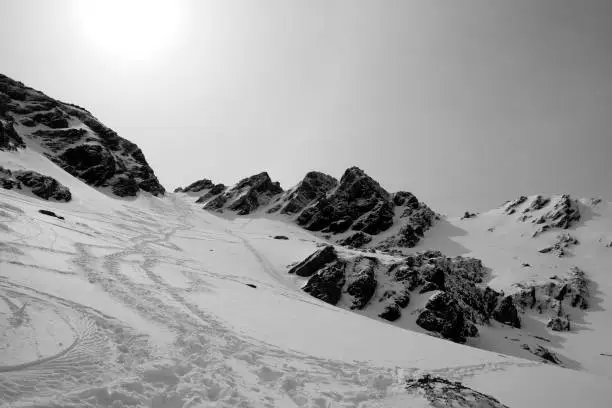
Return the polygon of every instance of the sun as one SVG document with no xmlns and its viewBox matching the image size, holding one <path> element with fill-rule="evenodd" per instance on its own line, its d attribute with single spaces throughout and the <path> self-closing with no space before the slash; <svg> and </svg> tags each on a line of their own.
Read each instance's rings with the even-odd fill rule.
<svg viewBox="0 0 612 408">
<path fill-rule="evenodd" d="M 177 0 L 80 0 L 74 2 L 75 17 L 83 32 L 84 38 L 98 50 L 112 57 L 130 60 L 146 60 L 163 52 L 176 43 L 182 28 L 184 2 Z"/>
</svg>

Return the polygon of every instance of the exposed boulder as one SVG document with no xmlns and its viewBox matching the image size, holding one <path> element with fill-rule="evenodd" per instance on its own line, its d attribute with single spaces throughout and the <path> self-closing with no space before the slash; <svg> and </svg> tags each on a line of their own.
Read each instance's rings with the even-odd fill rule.
<svg viewBox="0 0 612 408">
<path fill-rule="evenodd" d="M 326 266 L 310 278 L 303 289 L 305 292 L 329 304 L 336 305 L 340 299 L 342 293 L 342 289 L 346 281 L 345 274 L 345 263 L 341 262 L 336 262 Z"/>
<path fill-rule="evenodd" d="M 286 236 L 282 235 L 277 235 L 273 237 L 274 239 L 279 240 L 286 240 L 290 239 Z"/>
<path fill-rule="evenodd" d="M 44 215 L 45 215 L 63 220 L 66 219 L 62 216 L 58 215 L 54 212 L 49 210 L 42 210 L 42 209 L 38 211 L 38 212 Z"/>
<path fill-rule="evenodd" d="M 290 269 L 288 273 L 304 277 L 308 277 L 311 276 L 328 264 L 337 260 L 338 258 L 336 251 L 333 246 L 329 245 L 320 249 L 298 264 Z"/>
<path fill-rule="evenodd" d="M 557 355 L 544 347 L 540 345 L 537 345 L 535 349 L 531 349 L 530 351 L 535 355 L 543 359 L 544 361 L 552 363 L 557 365 L 561 365 L 561 362 Z"/>
<path fill-rule="evenodd" d="M 375 269 L 378 264 L 377 258 L 371 258 L 365 257 L 360 259 L 356 260 L 347 277 L 347 282 L 346 293 L 352 296 L 354 298 L 350 309 L 363 309 L 371 299 L 377 287 L 377 281 L 375 277 Z"/>
<path fill-rule="evenodd" d="M 438 408 L 446 407 L 461 408 L 509 408 L 493 397 L 482 393 L 466 386 L 458 381 L 453 381 L 440 377 L 426 374 L 420 377 L 406 380 L 406 390 L 410 393 L 415 393 L 428 401 L 431 407 Z"/>
<path fill-rule="evenodd" d="M 120 197 L 129 197 L 137 195 L 139 188 L 137 183 L 133 177 L 119 176 L 112 186 L 112 193 Z"/>
<path fill-rule="evenodd" d="M 477 329 L 471 322 L 467 321 L 463 312 L 457 301 L 449 293 L 443 292 L 438 292 L 431 297 L 426 303 L 425 310 L 420 313 L 416 322 L 419 326 L 429 331 L 435 332 L 439 333 L 442 337 L 461 343 L 465 342 L 467 336 L 473 336 L 477 334 Z"/>
<path fill-rule="evenodd" d="M 571 327 L 570 320 L 568 315 L 564 315 L 566 316 L 556 316 L 551 318 L 547 324 L 547 327 L 554 331 L 570 331 Z"/>
<path fill-rule="evenodd" d="M 203 203 L 220 194 L 225 191 L 226 187 L 224 184 L 220 183 L 215 185 L 207 191 L 207 193 L 199 197 L 196 201 L 196 203 Z"/>
<path fill-rule="evenodd" d="M 553 254 L 558 257 L 563 257 L 567 255 L 567 249 L 579 243 L 577 239 L 568 233 L 562 233 L 557 236 L 555 242 L 551 245 L 547 247 L 543 248 L 538 251 L 541 253 L 549 253 Z"/>
<path fill-rule="evenodd" d="M 521 328 L 521 322 L 519 317 L 518 312 L 514 304 L 512 296 L 506 296 L 497 306 L 493 311 L 493 315 L 494 319 L 502 323 L 507 324 L 513 327 L 517 328 Z"/>
<path fill-rule="evenodd" d="M 47 200 L 52 199 L 58 201 L 69 202 L 72 198 L 70 190 L 53 178 L 33 171 L 25 171 L 19 170 L 13 171 L 0 167 L 0 182 L 3 188 L 8 189 L 28 189 L 33 194 L 40 198 Z"/>
<path fill-rule="evenodd" d="M 388 305 L 378 316 L 384 319 L 392 322 L 398 320 L 401 316 L 401 311 L 399 306 L 395 304 L 391 304 L 393 305 Z"/>
</svg>

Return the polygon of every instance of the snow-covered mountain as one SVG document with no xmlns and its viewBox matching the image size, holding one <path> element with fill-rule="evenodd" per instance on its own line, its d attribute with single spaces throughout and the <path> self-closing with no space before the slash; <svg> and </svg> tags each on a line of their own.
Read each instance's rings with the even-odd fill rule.
<svg viewBox="0 0 612 408">
<path fill-rule="evenodd" d="M 42 138 L 26 129 L 53 130 L 46 124 L 25 125 L 36 113 L 15 113 L 14 100 L 24 101 L 1 90 L 11 98 L 2 116 L 0 187 L 0 407 L 236 407 L 606 407 L 612 399 L 611 299 L 612 287 L 612 204 L 568 196 L 522 197 L 489 212 L 454 218 L 440 216 L 410 193 L 389 193 L 357 167 L 348 169 L 339 180 L 314 171 L 286 192 L 264 172 L 229 187 L 204 179 L 168 195 L 149 188 L 127 153 L 129 142 L 120 142 L 116 151 L 91 127 L 59 103 L 73 129 L 84 129 L 88 136 L 56 151 L 47 145 L 64 144 L 63 138 Z M 102 181 L 92 180 L 62 162 L 63 153 L 84 143 L 108 150 L 120 172 Z M 129 201 L 112 194 L 117 179 L 131 175 L 142 191 Z M 37 92 L 21 86 L 30 110 Z"/>
</svg>

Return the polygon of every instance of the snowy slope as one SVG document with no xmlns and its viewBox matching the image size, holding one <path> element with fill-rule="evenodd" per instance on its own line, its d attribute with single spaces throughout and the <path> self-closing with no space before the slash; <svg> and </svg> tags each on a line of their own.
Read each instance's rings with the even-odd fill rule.
<svg viewBox="0 0 612 408">
<path fill-rule="evenodd" d="M 231 218 L 205 212 L 187 196 L 170 194 L 162 199 L 145 194 L 131 200 L 114 199 L 73 178 L 35 152 L 1 153 L 0 160 L 53 176 L 72 190 L 73 200 L 69 203 L 48 202 L 0 189 L 0 405 L 10 407 L 53 406 L 234 407 L 406 407 L 474 406 L 542 407 L 607 406 L 612 397 L 610 379 L 464 346 L 406 330 L 325 304 L 300 291 L 301 279 L 286 274 L 287 266 L 311 254 L 322 240 L 303 229 L 278 219 L 254 216 Z M 487 217 L 483 216 L 461 225 L 475 232 L 471 242 L 449 235 L 441 242 L 454 242 L 446 250 L 472 245 L 474 254 L 486 250 Z M 510 262 L 511 257 L 493 252 L 484 262 Z M 466 387 L 420 377 L 425 373 L 460 382 Z M 64 220 L 37 212 L 41 209 L 53 211 Z M 288 236 L 287 240 L 274 239 L 275 234 Z M 538 253 L 528 260 L 537 265 Z M 499 285 L 510 284 L 500 277 Z M 598 306 L 607 309 L 604 299 Z"/>
<path fill-rule="evenodd" d="M 572 331 L 553 331 L 545 326 L 551 313 L 528 310 L 522 315 L 523 329 L 492 328 L 481 335 L 473 344 L 479 347 L 525 357 L 529 354 L 519 346 L 526 343 L 532 345 L 538 343 L 555 352 L 565 359 L 566 366 L 587 371 L 612 378 L 612 296 L 612 244 L 612 204 L 590 199 L 576 200 L 581 217 L 567 229 L 554 228 L 532 237 L 543 226 L 530 221 L 550 211 L 563 196 L 553 196 L 550 203 L 540 210 L 525 212 L 539 196 L 531 196 L 510 215 L 505 211 L 507 205 L 468 219 L 453 218 L 427 232 L 424 241 L 419 245 L 419 249 L 436 248 L 451 256 L 459 255 L 479 258 L 493 272 L 488 285 L 509 294 L 517 292 L 521 286 L 551 282 L 552 277 L 564 277 L 574 266 L 582 269 L 590 281 L 591 301 L 588 309 L 566 308 L 572 322 Z M 561 257 L 553 253 L 541 253 L 540 251 L 557 243 L 559 234 L 568 234 L 577 240 L 577 244 L 569 246 Z M 532 218 L 522 221 L 521 216 L 534 213 Z M 550 341 L 541 341 L 533 336 L 545 337 Z"/>
</svg>

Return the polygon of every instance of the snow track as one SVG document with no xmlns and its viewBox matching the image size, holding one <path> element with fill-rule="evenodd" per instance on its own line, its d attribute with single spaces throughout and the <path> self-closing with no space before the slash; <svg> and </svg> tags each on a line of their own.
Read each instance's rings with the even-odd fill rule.
<svg viewBox="0 0 612 408">
<path fill-rule="evenodd" d="M 116 204 L 115 211 L 99 212 L 64 211 L 66 221 L 58 231 L 56 225 L 38 222 L 28 215 L 34 213 L 27 200 L 0 207 L 11 215 L 0 217 L 9 229 L 5 246 L 0 247 L 0 295 L 7 299 L 7 317 L 35 309 L 58 317 L 64 326 L 62 346 L 58 340 L 42 355 L 13 364 L 0 364 L 0 407 L 164 407 L 168 408 L 237 407 L 382 407 L 398 396 L 412 398 L 406 390 L 406 379 L 427 372 L 456 381 L 474 381 L 486 374 L 540 366 L 534 363 L 481 353 L 473 358 L 459 358 L 447 367 L 437 363 L 425 364 L 430 357 L 413 348 L 433 341 L 439 347 L 439 340 L 425 337 L 413 338 L 398 330 L 409 341 L 396 347 L 404 368 L 380 363 L 339 351 L 339 358 L 310 353 L 241 329 L 234 323 L 247 324 L 249 319 L 224 310 L 205 307 L 221 301 L 243 302 L 241 312 L 259 299 L 265 303 L 261 313 L 270 313 L 266 321 L 274 321 L 276 308 L 291 307 L 329 319 L 360 319 L 354 315 L 331 307 L 296 291 L 265 254 L 234 224 L 207 214 L 172 195 L 163 200 L 153 198 L 141 203 Z M 304 327 L 294 319 L 276 323 L 331 346 L 339 340 Z M 241 270 L 233 274 L 230 267 L 213 263 L 211 254 L 222 257 L 240 257 Z M 30 336 L 41 351 L 47 334 L 39 330 Z M 385 348 L 385 344 L 361 344 L 362 349 Z M 373 330 L 394 330 L 389 326 L 374 322 Z M 47 265 L 60 259 L 66 263 L 54 268 Z M 26 333 L 24 327 L 10 327 L 16 333 Z M 247 288 L 244 283 L 256 283 L 257 289 Z M 34 317 L 22 325 L 36 325 Z M 369 325 L 371 321 L 363 318 L 358 324 Z"/>
</svg>

